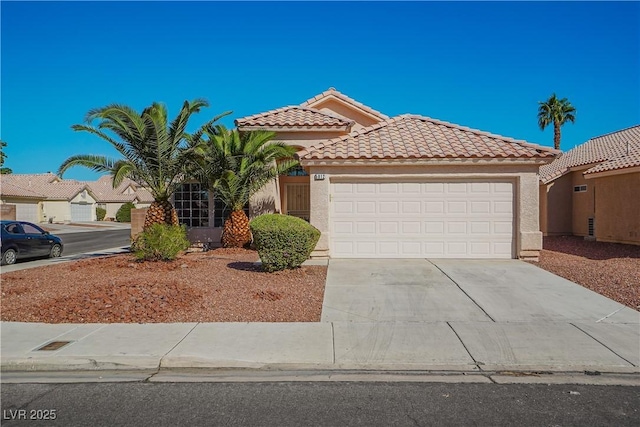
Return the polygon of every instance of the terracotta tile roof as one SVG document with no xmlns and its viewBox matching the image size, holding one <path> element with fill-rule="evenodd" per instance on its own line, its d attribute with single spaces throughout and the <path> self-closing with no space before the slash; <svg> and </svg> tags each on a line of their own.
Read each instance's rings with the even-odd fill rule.
<svg viewBox="0 0 640 427">
<path fill-rule="evenodd" d="M 73 180 L 60 180 L 55 174 L 8 174 L 1 177 L 0 195 L 4 196 L 36 198 L 42 200 L 70 200 L 86 188 L 98 202 L 125 202 L 137 199 L 142 203 L 151 203 L 154 199 L 150 192 L 129 179 L 125 179 L 118 189 L 113 190 L 110 176 L 104 176 L 96 181 L 88 182 Z M 129 194 L 122 193 L 130 186 L 134 188 L 136 192 Z"/>
<path fill-rule="evenodd" d="M 355 123 L 351 120 L 307 107 L 295 106 L 288 106 L 235 120 L 236 126 L 241 127 L 255 126 L 264 127 L 341 127 L 347 130 Z"/>
<path fill-rule="evenodd" d="M 630 168 L 635 167 L 640 167 L 640 148 L 636 152 L 614 159 L 601 163 L 598 165 L 591 168 L 584 172 L 585 175 L 592 174 L 596 173 Z"/>
<path fill-rule="evenodd" d="M 563 175 L 570 171 L 571 168 L 593 164 L 623 157 L 627 154 L 627 149 L 631 154 L 640 150 L 640 124 L 632 127 L 600 136 L 593 138 L 582 144 L 577 146 L 563 154 L 551 163 L 540 168 L 540 180 L 546 184 Z"/>
<path fill-rule="evenodd" d="M 315 96 L 300 104 L 303 107 L 313 107 L 318 104 L 322 101 L 328 98 L 333 97 L 337 98 L 347 103 L 357 107 L 378 118 L 382 120 L 390 119 L 388 116 L 372 108 L 361 103 L 338 91 L 335 88 L 331 87 L 326 91 L 325 91 L 320 94 Z"/>
<path fill-rule="evenodd" d="M 86 183 L 97 198 L 97 202 L 125 202 L 137 200 L 142 203 L 150 203 L 154 201 L 154 199 L 150 192 L 135 182 L 130 179 L 126 178 L 123 181 L 116 189 L 113 188 L 112 183 L 112 178 L 108 174 L 100 177 L 97 181 L 87 182 Z M 124 193 L 130 186 L 136 191 L 132 193 Z"/>
<path fill-rule="evenodd" d="M 415 159 L 438 158 L 550 158 L 557 154 L 556 150 L 522 141 L 500 136 L 434 119 L 415 115 L 402 115 L 368 127 L 352 132 L 348 135 L 336 138 L 299 152 L 298 157 L 303 160 L 324 159 Z"/>
<path fill-rule="evenodd" d="M 26 198 L 43 199 L 43 195 L 22 187 L 17 186 L 13 184 L 6 182 L 2 181 L 0 188 L 0 193 L 2 197 L 17 197 Z"/>
<path fill-rule="evenodd" d="M 2 180 L 2 189 L 0 192 L 5 196 L 5 187 L 11 186 L 20 188 L 25 191 L 38 195 L 40 199 L 47 200 L 62 200 L 72 198 L 87 187 L 84 183 L 74 180 L 62 180 L 61 182 L 59 177 L 51 173 L 45 174 L 13 174 L 3 175 Z"/>
<path fill-rule="evenodd" d="M 69 200 L 75 197 L 79 193 L 85 189 L 90 191 L 89 187 L 84 183 L 76 181 L 76 182 L 70 181 L 72 182 L 61 181 L 63 182 L 56 182 L 52 183 L 47 186 L 40 189 L 46 196 L 46 200 Z"/>
</svg>

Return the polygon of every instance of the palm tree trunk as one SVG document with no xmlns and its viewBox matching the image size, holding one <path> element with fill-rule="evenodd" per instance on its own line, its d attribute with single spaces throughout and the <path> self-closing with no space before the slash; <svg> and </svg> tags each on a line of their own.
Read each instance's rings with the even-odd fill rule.
<svg viewBox="0 0 640 427">
<path fill-rule="evenodd" d="M 252 237 L 249 226 L 249 219 L 243 210 L 232 211 L 229 217 L 225 220 L 222 237 L 222 244 L 224 248 L 233 247 L 243 247 L 247 245 L 251 242 Z"/>
<path fill-rule="evenodd" d="M 557 150 L 561 149 L 560 148 L 561 134 L 560 124 L 556 122 L 554 122 L 554 148 Z"/>
<path fill-rule="evenodd" d="M 179 225 L 177 213 L 172 204 L 168 201 L 158 202 L 160 201 L 154 201 L 148 209 L 145 217 L 144 230 L 155 224 Z"/>
</svg>

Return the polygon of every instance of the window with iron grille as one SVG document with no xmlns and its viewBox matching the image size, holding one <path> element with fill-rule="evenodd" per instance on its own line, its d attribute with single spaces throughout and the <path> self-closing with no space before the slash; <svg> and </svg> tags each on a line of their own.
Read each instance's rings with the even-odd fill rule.
<svg viewBox="0 0 640 427">
<path fill-rule="evenodd" d="M 178 214 L 179 222 L 189 227 L 209 227 L 209 192 L 204 185 L 197 183 L 190 183 L 188 184 L 182 184 L 174 194 L 174 205 Z"/>
</svg>

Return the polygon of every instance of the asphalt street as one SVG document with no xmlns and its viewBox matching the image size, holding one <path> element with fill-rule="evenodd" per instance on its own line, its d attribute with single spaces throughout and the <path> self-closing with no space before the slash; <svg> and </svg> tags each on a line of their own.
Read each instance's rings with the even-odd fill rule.
<svg viewBox="0 0 640 427">
<path fill-rule="evenodd" d="M 130 229 L 122 229 L 120 230 L 96 231 L 61 234 L 58 236 L 62 239 L 64 246 L 64 250 L 63 255 L 72 255 L 112 248 L 119 247 L 125 247 L 130 245 Z"/>
<path fill-rule="evenodd" d="M 640 387 L 571 385 L 394 383 L 364 382 L 199 383 L 135 383 L 27 384 L 2 384 L 2 426 L 18 425 L 103 426 L 110 425 L 131 426 L 220 425 L 259 426 L 440 426 L 452 425 L 503 426 L 640 426 Z"/>
</svg>

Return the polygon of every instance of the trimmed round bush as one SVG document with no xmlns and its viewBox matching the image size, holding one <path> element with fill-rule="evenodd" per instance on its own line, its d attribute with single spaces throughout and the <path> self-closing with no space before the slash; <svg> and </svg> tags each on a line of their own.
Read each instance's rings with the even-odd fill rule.
<svg viewBox="0 0 640 427">
<path fill-rule="evenodd" d="M 315 247 L 320 237 L 320 231 L 304 220 L 293 216 L 277 214 L 264 214 L 252 220 L 250 226 L 256 248 L 261 260 L 263 269 L 268 272 L 277 271 L 299 267 L 309 256 Z"/>
<path fill-rule="evenodd" d="M 131 222 L 131 209 L 135 209 L 135 205 L 131 202 L 126 202 L 119 208 L 116 214 L 116 220 L 119 222 Z"/>
<path fill-rule="evenodd" d="M 184 251 L 189 248 L 190 243 L 187 237 L 186 227 L 184 225 L 180 226 L 174 226 L 163 224 L 154 224 L 138 235 L 132 244 L 131 248 L 138 260 L 155 261 L 161 261 L 174 260 L 180 252 Z"/>
<path fill-rule="evenodd" d="M 96 213 L 97 221 L 103 221 L 106 215 L 106 209 L 98 207 L 96 209 Z"/>
</svg>

